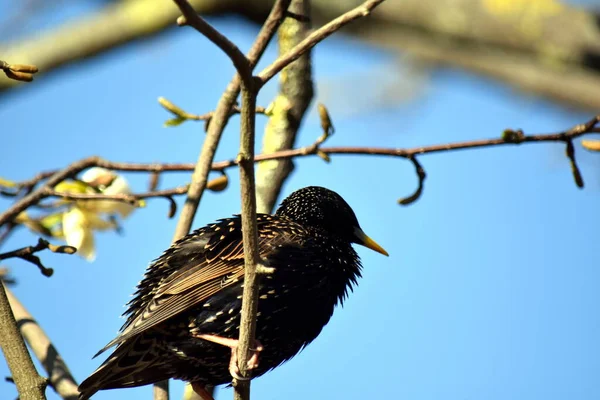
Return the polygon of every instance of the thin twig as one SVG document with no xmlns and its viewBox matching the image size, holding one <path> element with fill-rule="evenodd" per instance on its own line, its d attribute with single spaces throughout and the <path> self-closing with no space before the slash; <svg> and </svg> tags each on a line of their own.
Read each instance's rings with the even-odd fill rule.
<svg viewBox="0 0 600 400">
<path fill-rule="evenodd" d="M 197 163 L 192 167 L 194 171 L 187 198 L 182 210 L 174 236 L 174 240 L 181 238 L 189 232 L 192 222 L 208 181 L 208 177 L 219 142 L 239 93 L 241 81 L 237 72 L 223 94 L 215 110 L 201 151 Z M 291 0 L 277 0 L 269 16 L 265 22 L 247 56 L 252 69 L 256 65 L 280 24 L 285 15 L 286 10 Z"/>
<path fill-rule="evenodd" d="M 496 138 L 475 140 L 408 148 L 363 147 L 363 146 L 322 147 L 318 141 L 308 146 L 266 154 L 255 155 L 254 162 L 311 156 L 334 155 L 372 155 L 404 158 L 408 159 L 413 156 L 451 151 L 508 145 L 518 145 L 526 143 L 551 142 L 566 142 L 591 133 L 600 133 L 600 129 L 596 125 L 600 119 L 599 115 L 589 121 L 562 132 L 546 134 L 537 134 L 517 136 L 506 133 L 515 131 L 507 130 L 503 136 Z M 13 220 L 16 215 L 45 198 L 45 187 L 52 187 L 88 167 L 97 166 L 117 171 L 142 172 L 171 172 L 192 171 L 197 165 L 190 163 L 161 164 L 155 163 L 148 164 L 137 163 L 113 162 L 96 157 L 90 157 L 75 162 L 63 170 L 49 171 L 38 174 L 35 178 L 18 184 L 33 187 L 48 177 L 52 177 L 45 185 L 15 202 L 10 208 L 0 215 L 0 227 Z M 236 158 L 212 163 L 208 170 L 222 171 L 237 165 Z"/>
<path fill-rule="evenodd" d="M 158 101 L 160 105 L 175 116 L 175 118 L 165 121 L 165 126 L 176 126 L 187 120 L 210 122 L 214 114 L 212 111 L 204 114 L 196 114 L 190 113 L 163 97 L 159 97 Z M 238 105 L 234 105 L 231 111 L 231 116 L 239 113 L 242 111 Z M 256 106 L 256 114 L 266 114 L 266 108 L 264 107 Z"/>
<path fill-rule="evenodd" d="M 183 15 L 177 19 L 177 24 L 181 26 L 188 25 L 194 28 L 216 45 L 230 58 L 243 81 L 248 82 L 252 77 L 252 70 L 249 59 L 241 52 L 237 46 L 213 27 L 197 14 L 193 7 L 189 4 L 187 0 L 173 0 L 180 9 Z"/>
<path fill-rule="evenodd" d="M 4 283 L 0 280 L 0 344 L 14 381 L 21 399 L 34 400 L 45 400 L 45 389 L 47 385 L 47 381 L 39 375 L 35 367 L 19 330 L 5 291 Z"/>
<path fill-rule="evenodd" d="M 317 44 L 349 23 L 357 19 L 368 16 L 374 8 L 380 4 L 385 0 L 368 0 L 359 6 L 347 12 L 318 29 L 311 34 L 305 39 L 284 55 L 280 57 L 258 74 L 259 86 L 262 86 L 285 67 L 298 58 Z"/>
<path fill-rule="evenodd" d="M 412 203 L 418 199 L 421 195 L 423 190 L 424 184 L 426 177 L 426 172 L 417 159 L 416 156 L 412 156 L 407 159 L 412 162 L 415 169 L 415 172 L 418 178 L 418 185 L 416 189 L 413 194 L 404 198 L 398 200 L 398 203 L 402 205 L 408 205 Z"/>
<path fill-rule="evenodd" d="M 0 260 L 11 258 L 19 258 L 29 262 L 35 265 L 39 268 L 43 275 L 49 277 L 53 275 L 53 270 L 44 266 L 39 258 L 33 254 L 48 249 L 55 253 L 70 254 L 74 254 L 77 250 L 75 247 L 66 245 L 54 245 L 39 237 L 38 242 L 35 246 L 28 246 L 18 249 L 0 254 Z"/>
<path fill-rule="evenodd" d="M 507 134 L 517 132 L 512 130 L 505 130 L 503 137 L 408 148 L 356 147 L 349 146 L 337 147 L 321 147 L 320 143 L 316 142 L 308 146 L 266 154 L 256 155 L 254 162 L 309 156 L 322 154 L 329 155 L 372 155 L 408 158 L 417 155 L 476 148 L 539 142 L 566 142 L 590 133 L 600 133 L 600 129 L 595 126 L 598 122 L 600 115 L 583 124 L 580 124 L 566 131 L 556 133 L 544 134 L 521 135 Z M 93 166 L 98 166 L 117 171 L 142 172 L 157 172 L 190 171 L 194 169 L 195 165 L 190 163 L 165 164 L 151 163 L 152 164 L 115 162 L 105 160 L 98 157 L 90 157 L 73 163 L 63 170 L 50 171 L 38 174 L 35 178 L 19 183 L 20 186 L 36 185 L 41 180 L 58 174 L 62 177 L 68 177 L 74 175 L 84 169 Z M 25 196 L 14 204 L 11 208 L 0 215 L 0 227 L 4 224 L 25 209 L 45 198 L 45 190 L 38 189 L 29 196 Z M 238 165 L 236 159 L 231 159 L 213 163 L 210 168 L 214 171 L 222 171 Z M 53 179 L 47 183 L 60 183 Z"/>
<path fill-rule="evenodd" d="M 52 189 L 46 189 L 44 193 L 44 197 L 59 197 L 68 200 L 88 201 L 111 200 L 123 202 L 136 206 L 136 207 L 141 205 L 140 200 L 151 198 L 165 198 L 170 204 L 168 216 L 170 219 L 177 213 L 177 205 L 172 196 L 187 194 L 188 185 L 170 189 L 150 191 L 149 192 L 133 194 L 113 194 L 91 193 L 73 193 L 57 191 Z"/>
<path fill-rule="evenodd" d="M 98 157 L 89 157 L 73 163 L 66 168 L 58 171 L 52 174 L 45 183 L 45 185 L 33 191 L 16 202 L 7 210 L 0 215 L 0 227 L 11 221 L 22 211 L 34 204 L 36 204 L 44 198 L 46 190 L 54 188 L 59 183 L 73 176 L 83 170 L 92 166 L 97 166 L 101 159 Z"/>
<path fill-rule="evenodd" d="M 46 371 L 49 377 L 49 384 L 63 400 L 77 400 L 79 392 L 77 383 L 63 359 L 44 331 L 23 305 L 19 301 L 9 289 L 5 288 L 7 297 L 14 314 L 19 330 L 34 354 Z"/>
</svg>

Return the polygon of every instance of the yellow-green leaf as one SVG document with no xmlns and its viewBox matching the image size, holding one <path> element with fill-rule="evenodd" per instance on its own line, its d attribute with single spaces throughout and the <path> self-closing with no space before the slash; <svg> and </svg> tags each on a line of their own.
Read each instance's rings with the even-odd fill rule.
<svg viewBox="0 0 600 400">
<path fill-rule="evenodd" d="M 80 181 L 64 181 L 56 185 L 54 189 L 58 192 L 67 193 L 83 194 L 88 192 L 89 185 L 84 182 Z"/>
<path fill-rule="evenodd" d="M 168 120 L 164 122 L 164 127 L 174 127 L 179 125 L 186 121 L 186 119 L 181 117 L 175 117 L 177 118 L 168 119 Z"/>
</svg>

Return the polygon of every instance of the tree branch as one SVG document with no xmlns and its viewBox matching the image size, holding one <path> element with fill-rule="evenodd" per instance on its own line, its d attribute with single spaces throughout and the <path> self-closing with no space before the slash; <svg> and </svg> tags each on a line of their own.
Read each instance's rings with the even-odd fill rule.
<svg viewBox="0 0 600 400">
<path fill-rule="evenodd" d="M 7 210 L 0 215 L 0 227 L 11 221 L 22 211 L 32 205 L 37 203 L 44 198 L 46 190 L 54 188 L 59 183 L 92 166 L 96 166 L 102 160 L 98 157 L 89 157 L 73 163 L 65 169 L 54 172 L 48 179 L 42 187 L 28 194 L 14 204 Z"/>
<path fill-rule="evenodd" d="M 210 112 L 203 114 L 195 114 L 187 112 L 163 97 L 159 97 L 158 102 L 162 106 L 168 111 L 172 113 L 175 117 L 166 121 L 164 125 L 167 126 L 176 126 L 188 120 L 205 121 L 205 130 L 208 130 L 208 125 L 214 114 L 214 112 Z M 231 110 L 231 116 L 235 114 L 239 114 L 241 110 L 238 105 L 234 105 Z M 264 107 L 256 106 L 256 114 L 266 114 L 266 110 Z"/>
<path fill-rule="evenodd" d="M 240 374 L 245 380 L 234 379 L 234 400 L 250 400 L 250 372 L 247 368 L 250 350 L 255 341 L 256 316 L 258 305 L 258 277 L 256 273 L 257 266 L 260 262 L 258 247 L 258 238 L 256 218 L 256 198 L 254 174 L 255 110 L 257 93 L 254 85 L 249 87 L 243 82 L 242 87 L 242 106 L 240 152 L 237 159 L 240 169 L 241 199 L 242 207 L 242 226 L 245 269 L 239 339 L 237 351 L 238 363 Z"/>
<path fill-rule="evenodd" d="M 240 91 L 241 82 L 251 83 L 254 79 L 245 79 L 241 76 L 245 71 L 238 70 L 224 92 L 219 101 L 209 124 L 204 142 L 195 167 L 187 197 L 174 233 L 173 241 L 178 240 L 189 232 L 196 212 L 208 182 L 208 178 L 217 148 Z M 285 16 L 286 11 L 291 0 L 276 0 L 271 11 L 246 57 L 249 64 L 250 75 Z M 252 111 L 255 111 L 255 103 Z"/>
<path fill-rule="evenodd" d="M 252 70 L 249 61 L 244 54 L 240 51 L 238 47 L 209 24 L 201 17 L 196 12 L 193 7 L 189 4 L 187 0 L 174 0 L 181 11 L 183 15 L 177 19 L 177 24 L 180 26 L 190 25 L 216 45 L 230 58 L 243 81 L 248 82 L 251 78 Z"/>
<path fill-rule="evenodd" d="M 35 246 L 29 246 L 8 252 L 0 253 L 0 260 L 11 258 L 19 258 L 29 262 L 37 266 L 44 276 L 50 277 L 53 273 L 53 269 L 45 267 L 37 256 L 33 255 L 36 253 L 43 250 L 48 249 L 55 253 L 74 254 L 77 250 L 75 247 L 66 245 L 54 245 L 39 237 L 38 242 Z"/>
<path fill-rule="evenodd" d="M 61 356 L 46 334 L 36 321 L 8 288 L 5 288 L 7 297 L 14 314 L 17 324 L 22 335 L 37 358 L 41 362 L 49 377 L 49 382 L 53 389 L 65 400 L 78 400 L 78 385 Z"/>
<path fill-rule="evenodd" d="M 34 64 L 45 73 L 118 47 L 136 40 L 155 35 L 172 26 L 174 21 L 180 13 L 177 7 L 168 1 L 144 0 L 132 0 L 124 2 L 112 2 L 97 12 L 81 17 L 45 32 L 39 32 L 26 39 L 2 45 L 2 58 L 10 60 L 17 60 L 30 64 Z M 233 8 L 239 0 L 189 0 L 195 9 L 204 14 L 222 13 Z M 22 82 L 0 77 L 0 92 Z"/>
<path fill-rule="evenodd" d="M 47 381 L 39 375 L 32 361 L 26 346 L 18 328 L 5 291 L 4 283 L 0 279 L 0 346 L 7 362 L 20 397 L 24 400 L 45 400 L 45 389 L 47 385 Z"/>
<path fill-rule="evenodd" d="M 600 114 L 587 122 L 576 126 L 566 131 L 555 133 L 525 135 L 522 131 L 507 129 L 501 137 L 409 148 L 392 148 L 352 146 L 334 147 L 322 147 L 322 137 L 308 146 L 266 154 L 261 154 L 254 157 L 254 162 L 286 159 L 310 156 L 351 155 L 372 155 L 404 158 L 409 159 L 415 156 L 442 152 L 508 145 L 518 145 L 526 143 L 551 142 L 558 142 L 567 143 L 587 134 L 600 133 L 600 129 L 597 125 L 600 118 Z M 49 171 L 38 174 L 35 178 L 17 184 L 18 188 L 33 187 L 45 179 L 49 179 L 44 185 L 17 201 L 6 211 L 0 215 L 0 227 L 12 221 L 16 215 L 45 198 L 47 188 L 51 187 L 89 167 L 97 166 L 117 171 L 142 172 L 162 172 L 189 171 L 194 170 L 196 164 L 186 163 L 164 164 L 150 163 L 152 164 L 114 162 L 95 157 L 90 157 L 75 162 L 62 170 Z M 236 158 L 212 163 L 209 170 L 222 172 L 227 169 L 238 165 Z"/>
<path fill-rule="evenodd" d="M 355 20 L 369 15 L 373 9 L 385 0 L 368 0 L 359 6 L 347 12 L 318 29 L 284 55 L 279 57 L 276 61 L 261 71 L 257 76 L 259 83 L 259 87 L 265 84 L 275 75 L 292 62 L 299 58 L 303 54 L 320 42 L 346 25 Z"/>
<path fill-rule="evenodd" d="M 194 217 L 207 184 L 209 172 L 222 134 L 230 117 L 232 109 L 239 93 L 241 80 L 239 74 L 236 74 L 222 96 L 213 115 L 197 162 L 195 166 L 186 201 L 183 207 L 174 236 L 175 240 L 181 238 L 189 232 Z M 247 56 L 251 67 L 254 68 L 284 17 L 290 0 L 276 0 L 272 10 Z"/>
<path fill-rule="evenodd" d="M 90 201 L 107 200 L 121 201 L 138 207 L 141 206 L 140 200 L 151 198 L 163 198 L 169 201 L 170 209 L 169 207 L 168 218 L 174 217 L 177 211 L 177 205 L 172 196 L 186 194 L 188 189 L 187 185 L 170 189 L 150 191 L 150 192 L 134 194 L 112 194 L 90 193 L 91 194 L 61 192 L 50 189 L 45 190 L 45 197 L 59 197 L 68 200 Z"/>
</svg>

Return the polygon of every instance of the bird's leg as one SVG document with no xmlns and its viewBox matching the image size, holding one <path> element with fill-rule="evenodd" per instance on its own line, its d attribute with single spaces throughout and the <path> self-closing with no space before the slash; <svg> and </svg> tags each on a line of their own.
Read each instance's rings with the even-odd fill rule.
<svg viewBox="0 0 600 400">
<path fill-rule="evenodd" d="M 231 348 L 231 355 L 229 369 L 230 372 L 233 377 L 239 380 L 246 380 L 246 378 L 241 377 L 239 373 L 239 368 L 237 364 L 237 349 L 239 341 L 236 339 L 227 338 L 208 334 L 195 334 L 194 337 L 209 341 L 218 344 Z M 263 346 L 259 341 L 255 339 L 253 348 L 250 350 L 252 354 L 247 363 L 247 368 L 250 370 L 259 366 L 259 353 L 263 350 Z"/>
<path fill-rule="evenodd" d="M 191 386 L 194 392 L 203 400 L 214 400 L 213 396 L 207 391 L 204 385 L 198 382 L 191 382 Z"/>
</svg>

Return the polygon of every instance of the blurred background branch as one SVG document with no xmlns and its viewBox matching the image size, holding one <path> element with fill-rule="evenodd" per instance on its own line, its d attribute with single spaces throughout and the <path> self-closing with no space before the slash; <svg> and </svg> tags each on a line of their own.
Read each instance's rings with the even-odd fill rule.
<svg viewBox="0 0 600 400">
<path fill-rule="evenodd" d="M 27 310 L 9 289 L 5 288 L 7 297 L 14 314 L 17 324 L 22 335 L 31 349 L 33 353 L 43 366 L 48 376 L 50 386 L 65 400 L 77 400 L 79 392 L 77 388 L 78 384 L 61 356 L 44 331 Z"/>
<path fill-rule="evenodd" d="M 45 389 L 47 385 L 47 381 L 37 373 L 23 339 L 20 333 L 6 294 L 4 282 L 0 279 L 0 343 L 2 351 L 10 369 L 15 384 L 21 397 L 28 400 L 45 400 Z"/>
<path fill-rule="evenodd" d="M 597 14 L 553 0 L 545 1 L 441 0 L 405 0 L 386 3 L 369 18 L 345 28 L 345 32 L 354 35 L 363 40 L 401 54 L 407 54 L 431 64 L 457 67 L 491 77 L 533 94 L 589 109 L 600 109 L 600 97 L 596 95 L 600 89 L 600 37 Z M 132 0 L 111 3 L 82 19 L 66 23 L 39 35 L 0 45 L 0 54 L 6 59 L 35 64 L 44 73 L 80 60 L 159 33 L 172 26 L 179 13 L 174 4 L 167 2 L 161 7 L 156 7 L 154 0 Z M 257 22 L 264 21 L 273 3 L 268 0 L 195 0 L 190 2 L 200 14 L 238 14 Z M 343 11 L 360 4 L 358 0 L 343 0 L 335 2 L 324 0 L 313 0 L 311 16 L 316 23 L 326 22 Z M 19 83 L 0 76 L 0 91 Z"/>
<path fill-rule="evenodd" d="M 299 128 L 305 113 L 312 99 L 314 92 L 311 71 L 311 52 L 308 51 L 296 61 L 286 67 L 279 76 L 280 83 L 279 92 L 273 102 L 271 113 L 263 135 L 262 153 L 266 154 L 293 148 Z M 286 179 L 293 170 L 293 163 L 291 159 L 259 163 L 256 169 L 256 189 L 257 213 L 271 213 Z M 287 18 L 278 30 L 278 55 L 281 56 L 305 39 L 310 30 L 310 22 Z M 311 17 L 309 0 L 292 0 L 288 11 L 297 15 Z"/>
<path fill-rule="evenodd" d="M 0 53 L 5 60 L 19 60 L 19 63 L 35 64 L 43 74 L 48 72 L 119 47 L 132 41 L 143 39 L 161 32 L 168 28 L 176 27 L 175 20 L 181 14 L 174 2 L 164 1 L 159 8 L 155 0 L 133 0 L 127 1 L 108 2 L 105 7 L 85 17 L 72 21 L 38 34 L 9 43 L 0 43 Z M 221 13 L 231 9 L 233 2 L 226 0 L 189 0 L 199 13 L 204 14 Z M 0 90 L 12 87 L 20 83 L 0 76 Z"/>
</svg>

